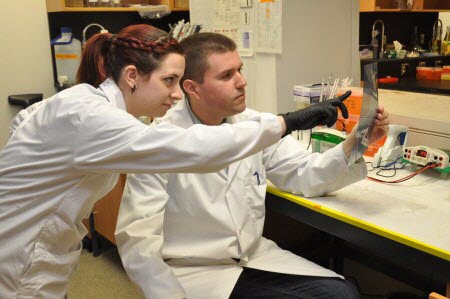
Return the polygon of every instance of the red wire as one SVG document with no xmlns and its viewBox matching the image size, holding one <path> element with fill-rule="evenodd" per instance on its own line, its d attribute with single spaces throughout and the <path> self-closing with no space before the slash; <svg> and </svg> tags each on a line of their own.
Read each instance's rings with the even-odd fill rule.
<svg viewBox="0 0 450 299">
<path fill-rule="evenodd" d="M 368 179 L 376 182 L 389 183 L 399 183 L 407 180 L 428 169 L 437 167 L 438 165 L 435 163 L 433 163 L 425 166 L 417 171 L 405 177 L 392 181 L 386 181 L 375 178 L 369 177 L 366 178 Z"/>
</svg>

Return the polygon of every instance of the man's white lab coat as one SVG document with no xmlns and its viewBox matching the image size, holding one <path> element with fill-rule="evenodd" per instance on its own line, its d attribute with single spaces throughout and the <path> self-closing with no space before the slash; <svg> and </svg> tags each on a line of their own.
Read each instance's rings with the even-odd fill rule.
<svg viewBox="0 0 450 299">
<path fill-rule="evenodd" d="M 116 230 L 116 240 L 124 267 L 132 280 L 137 283 L 148 299 L 184 298 L 195 299 L 206 298 L 228 298 L 244 266 L 268 271 L 293 274 L 334 277 L 339 275 L 280 248 L 272 241 L 262 237 L 265 214 L 265 194 L 268 179 L 282 189 L 296 193 L 301 192 L 307 196 L 315 196 L 336 190 L 364 178 L 367 174 L 364 162 L 348 168 L 343 150 L 340 145 L 322 154 L 310 154 L 294 139 L 288 136 L 274 145 L 254 155 L 234 163 L 218 172 L 206 174 L 175 174 L 153 175 L 141 174 L 129 175 L 122 200 Z M 185 101 L 181 101 L 158 122 L 168 122 L 186 128 L 194 124 Z M 259 114 L 248 109 L 242 113 L 232 117 L 230 122 L 235 123 Z M 241 259 L 239 264 L 231 258 Z"/>
<path fill-rule="evenodd" d="M 81 241 L 87 232 L 81 220 L 88 216 L 95 202 L 111 190 L 122 172 L 218 171 L 228 163 L 257 152 L 279 140 L 281 135 L 281 129 L 276 116 L 266 114 L 240 126 L 222 126 L 214 130 L 201 125 L 188 131 L 179 127 L 163 124 L 152 129 L 140 122 L 127 112 L 122 94 L 114 82 L 108 79 L 97 89 L 85 84 L 68 89 L 19 113 L 12 126 L 10 139 L 0 154 L 0 298 L 61 298 L 65 295 L 69 278 L 75 268 L 81 249 Z"/>
</svg>

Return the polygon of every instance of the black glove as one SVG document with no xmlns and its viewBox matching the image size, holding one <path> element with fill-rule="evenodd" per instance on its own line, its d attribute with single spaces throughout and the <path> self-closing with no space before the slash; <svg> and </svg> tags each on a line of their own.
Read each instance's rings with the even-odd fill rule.
<svg viewBox="0 0 450 299">
<path fill-rule="evenodd" d="M 326 125 L 330 128 L 337 120 L 338 114 L 337 107 L 341 110 L 343 116 L 346 120 L 348 117 L 348 111 L 343 102 L 346 99 L 351 95 L 351 91 L 347 91 L 342 95 L 336 98 L 317 103 L 303 109 L 293 112 L 289 112 L 285 114 L 280 114 L 284 119 L 287 128 L 283 137 L 296 130 L 304 130 L 311 129 L 319 125 Z"/>
</svg>

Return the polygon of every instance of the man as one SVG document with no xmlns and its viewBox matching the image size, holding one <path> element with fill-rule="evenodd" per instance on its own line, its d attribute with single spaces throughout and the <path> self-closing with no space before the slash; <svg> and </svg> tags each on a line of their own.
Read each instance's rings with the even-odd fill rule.
<svg viewBox="0 0 450 299">
<path fill-rule="evenodd" d="M 215 298 L 359 298 L 358 293 L 353 286 L 337 274 L 280 248 L 272 241 L 262 237 L 265 213 L 264 202 L 268 179 L 282 189 L 308 196 L 318 196 L 338 189 L 362 179 L 366 176 L 366 167 L 364 162 L 346 166 L 355 138 L 355 132 L 351 132 L 346 141 L 323 154 L 312 154 L 304 150 L 296 140 L 289 136 L 264 151 L 235 163 L 217 173 L 193 174 L 130 175 L 124 192 L 116 230 L 116 240 L 124 267 L 132 280 L 137 283 L 147 298 Z M 184 39 L 181 44 L 185 51 L 186 67 L 181 83 L 187 99 L 181 101 L 157 122 L 169 122 L 182 127 L 188 127 L 196 124 L 219 125 L 224 122 L 237 123 L 259 112 L 246 109 L 245 98 L 246 82 L 241 73 L 242 64 L 233 41 L 223 35 L 212 33 L 200 33 Z M 380 107 L 371 143 L 385 136 L 389 122 L 387 115 Z"/>
</svg>

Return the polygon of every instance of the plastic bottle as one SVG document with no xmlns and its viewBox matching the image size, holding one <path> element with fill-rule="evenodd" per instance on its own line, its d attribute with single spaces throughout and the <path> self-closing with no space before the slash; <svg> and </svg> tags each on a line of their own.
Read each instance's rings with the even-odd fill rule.
<svg viewBox="0 0 450 299">
<path fill-rule="evenodd" d="M 91 7 L 98 7 L 99 5 L 99 4 L 98 0 L 88 0 L 88 6 Z"/>
<path fill-rule="evenodd" d="M 71 28 L 67 27 L 61 27 L 61 35 L 51 41 L 51 44 L 54 45 L 54 49 L 56 66 L 57 76 L 60 86 L 65 85 L 72 85 L 76 83 L 76 75 L 81 59 L 81 42 L 77 39 L 73 38 L 72 32 Z"/>
<path fill-rule="evenodd" d="M 417 26 L 414 26 L 413 33 L 410 41 L 409 50 L 413 52 L 418 52 L 420 49 L 419 39 L 418 34 L 418 30 Z"/>
<path fill-rule="evenodd" d="M 447 30 L 443 42 L 442 40 L 441 52 L 442 50 L 442 55 L 450 55 L 450 26 L 447 26 Z"/>
<path fill-rule="evenodd" d="M 100 0 L 100 6 L 103 7 L 109 7 L 110 5 L 110 0 Z"/>
</svg>

